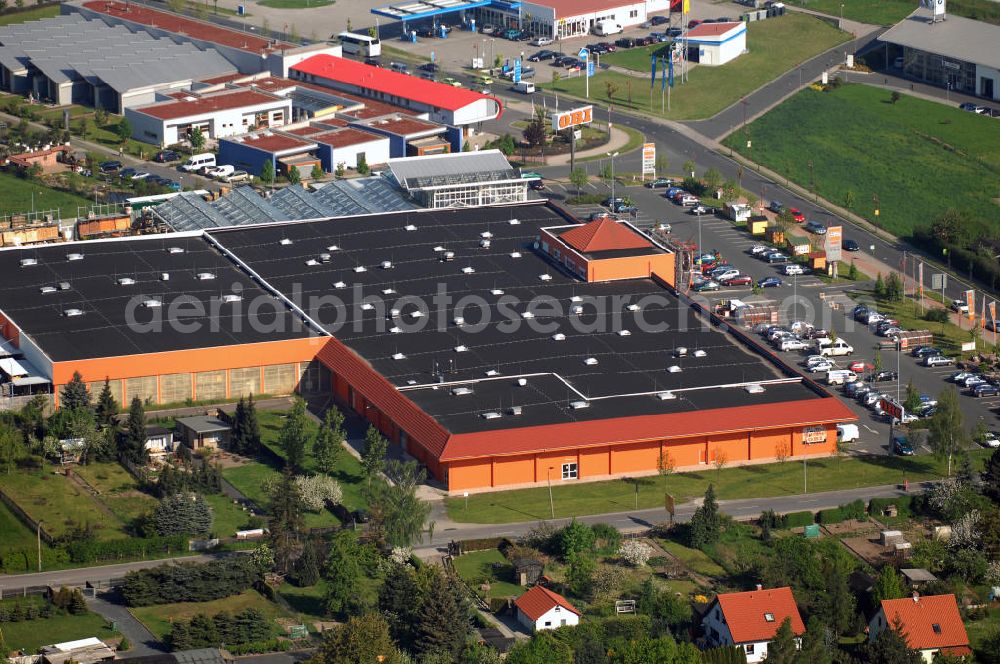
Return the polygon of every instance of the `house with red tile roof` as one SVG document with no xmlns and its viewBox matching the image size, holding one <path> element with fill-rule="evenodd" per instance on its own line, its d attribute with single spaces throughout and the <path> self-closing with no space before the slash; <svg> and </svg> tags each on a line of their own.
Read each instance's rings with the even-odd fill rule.
<svg viewBox="0 0 1000 664">
<path fill-rule="evenodd" d="M 924 596 L 914 591 L 911 597 L 882 601 L 878 611 L 869 623 L 869 640 L 874 641 L 882 631 L 898 625 L 909 647 L 920 651 L 924 660 L 930 664 L 937 652 L 954 657 L 969 657 L 972 653 L 968 636 L 953 594 Z"/>
<path fill-rule="evenodd" d="M 766 660 L 768 643 L 773 639 L 779 628 L 786 619 L 790 620 L 792 630 L 797 638 L 806 632 L 790 587 L 763 589 L 759 584 L 756 590 L 746 592 L 719 594 L 709 606 L 702 619 L 702 627 L 708 647 L 729 646 L 741 646 L 749 664 Z"/>
<path fill-rule="evenodd" d="M 574 626 L 578 624 L 581 614 L 566 598 L 540 585 L 536 585 L 515 600 L 518 621 L 533 631 L 548 629 L 555 629 L 562 626 Z"/>
</svg>

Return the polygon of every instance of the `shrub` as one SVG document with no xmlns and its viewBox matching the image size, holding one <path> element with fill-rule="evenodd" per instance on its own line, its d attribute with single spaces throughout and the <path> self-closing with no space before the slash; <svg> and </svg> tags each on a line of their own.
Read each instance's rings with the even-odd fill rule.
<svg viewBox="0 0 1000 664">
<path fill-rule="evenodd" d="M 809 511 L 801 511 L 787 514 L 784 518 L 785 527 L 790 528 L 802 527 L 813 524 L 815 521 L 815 517 L 813 513 Z"/>
<path fill-rule="evenodd" d="M 840 508 L 843 512 L 846 519 L 864 520 L 866 517 L 865 504 L 860 498 L 849 503 L 840 506 Z"/>
<path fill-rule="evenodd" d="M 618 550 L 621 540 L 621 534 L 618 530 L 606 523 L 597 523 L 592 526 L 592 530 L 598 547 L 603 551 L 609 552 Z"/>
<path fill-rule="evenodd" d="M 229 559 L 200 564 L 165 565 L 150 569 L 128 572 L 120 590 L 127 606 L 144 606 L 187 601 L 209 601 L 241 593 L 255 584 L 260 578 L 260 574 L 250 561 L 240 558 Z"/>
<path fill-rule="evenodd" d="M 949 315 L 947 310 L 943 308 L 932 308 L 927 310 L 924 315 L 925 320 L 931 322 L 944 323 L 949 321 Z"/>
<path fill-rule="evenodd" d="M 651 545 L 635 540 L 630 540 L 623 543 L 618 550 L 618 555 L 627 563 L 635 567 L 641 567 L 647 564 L 653 551 Z"/>
<path fill-rule="evenodd" d="M 463 553 L 503 548 L 511 543 L 504 537 L 495 537 L 493 538 L 483 538 L 462 540 L 458 542 Z"/>
<path fill-rule="evenodd" d="M 148 557 L 164 553 L 174 553 L 184 551 L 188 548 L 188 537 L 184 535 L 177 536 L 119 539 L 102 541 L 92 540 L 79 540 L 69 543 L 66 547 L 66 552 L 71 562 L 78 563 L 87 563 L 112 560 L 117 560 Z"/>
<path fill-rule="evenodd" d="M 817 522 L 824 524 L 832 524 L 842 522 L 847 518 L 842 509 L 838 507 L 819 511 L 817 515 Z"/>
<path fill-rule="evenodd" d="M 882 515 L 889 505 L 895 505 L 900 516 L 911 516 L 913 509 L 913 496 L 903 496 L 895 498 L 872 498 L 869 503 L 868 513 L 875 516 Z"/>
</svg>

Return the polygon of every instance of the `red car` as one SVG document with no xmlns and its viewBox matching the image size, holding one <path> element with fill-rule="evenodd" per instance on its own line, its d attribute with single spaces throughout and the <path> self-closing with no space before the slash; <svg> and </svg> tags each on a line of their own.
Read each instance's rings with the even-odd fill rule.
<svg viewBox="0 0 1000 664">
<path fill-rule="evenodd" d="M 799 209 L 795 208 L 789 208 L 789 212 L 793 218 L 796 223 L 805 223 L 805 216 L 801 213 Z"/>
<path fill-rule="evenodd" d="M 848 369 L 858 374 L 862 374 L 869 370 L 873 370 L 874 366 L 868 363 L 863 360 L 860 360 L 852 362 L 848 365 Z"/>
<path fill-rule="evenodd" d="M 752 278 L 747 275 L 740 275 L 723 281 L 722 284 L 727 287 L 732 286 L 747 286 L 752 285 Z"/>
</svg>

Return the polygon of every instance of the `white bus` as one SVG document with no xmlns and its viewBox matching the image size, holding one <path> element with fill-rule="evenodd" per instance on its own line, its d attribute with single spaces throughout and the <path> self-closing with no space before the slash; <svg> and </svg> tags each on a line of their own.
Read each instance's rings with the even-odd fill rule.
<svg viewBox="0 0 1000 664">
<path fill-rule="evenodd" d="M 342 46 L 344 54 L 358 55 L 364 57 L 379 57 L 381 53 L 381 44 L 379 39 L 366 34 L 360 34 L 348 32 L 342 32 L 337 36 Z"/>
</svg>

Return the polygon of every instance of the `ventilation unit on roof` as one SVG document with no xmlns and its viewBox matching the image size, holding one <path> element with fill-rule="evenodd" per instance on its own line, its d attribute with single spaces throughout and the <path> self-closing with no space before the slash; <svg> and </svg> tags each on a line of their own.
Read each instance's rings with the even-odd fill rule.
<svg viewBox="0 0 1000 664">
<path fill-rule="evenodd" d="M 522 318 L 525 319 L 531 319 L 535 318 L 535 316 L 531 311 L 527 311 L 522 313 Z"/>
<path fill-rule="evenodd" d="M 170 277 L 169 273 L 163 272 L 165 273 L 161 273 L 160 280 L 163 281 L 167 281 L 171 278 Z"/>
<path fill-rule="evenodd" d="M 363 266 L 358 266 L 354 268 L 354 272 L 357 273 L 363 273 L 367 271 L 365 267 Z"/>
<path fill-rule="evenodd" d="M 57 291 L 56 286 L 46 285 L 48 286 L 43 286 L 39 288 L 41 294 L 53 293 Z"/>
<path fill-rule="evenodd" d="M 686 357 L 688 350 L 686 347 L 679 347 L 674 350 L 673 357 L 681 358 Z"/>
<path fill-rule="evenodd" d="M 20 260 L 20 266 L 25 267 L 37 265 L 37 258 L 24 258 Z"/>
<path fill-rule="evenodd" d="M 522 414 L 522 406 L 512 406 L 506 411 L 510 415 L 517 416 Z"/>
<path fill-rule="evenodd" d="M 313 266 L 317 266 L 321 263 L 316 259 L 309 259 L 305 261 L 305 265 L 312 267 Z"/>
<path fill-rule="evenodd" d="M 471 274 L 475 272 L 474 268 L 470 266 L 465 266 L 467 267 L 462 268 L 462 273 L 467 274 Z"/>
<path fill-rule="evenodd" d="M 707 355 L 706 351 L 700 349 L 693 352 L 693 356 L 699 358 L 704 357 Z"/>
<path fill-rule="evenodd" d="M 285 246 L 293 244 L 293 243 L 292 239 L 286 237 L 281 239 L 279 243 L 280 245 Z"/>
<path fill-rule="evenodd" d="M 590 404 L 586 401 L 574 401 L 569 404 L 569 407 L 574 410 L 577 410 L 589 408 Z"/>
<path fill-rule="evenodd" d="M 162 306 L 162 302 L 157 299 L 151 298 L 143 301 L 143 306 L 147 308 L 157 308 Z"/>
<path fill-rule="evenodd" d="M 550 281 L 553 277 L 549 274 L 546 273 L 544 274 L 539 275 L 539 279 L 543 281 Z"/>
<path fill-rule="evenodd" d="M 333 284 L 334 288 L 339 289 L 343 289 L 347 286 L 345 282 L 341 281 L 338 281 Z"/>
<path fill-rule="evenodd" d="M 501 413 L 494 411 L 488 411 L 490 412 L 485 412 L 481 414 L 481 418 L 488 420 L 497 419 L 501 418 Z"/>
<path fill-rule="evenodd" d="M 391 308 L 387 316 L 387 318 L 392 319 L 397 317 L 400 316 L 401 310 L 397 308 Z"/>
<path fill-rule="evenodd" d="M 77 252 L 67 253 L 65 258 L 69 261 L 75 261 L 82 260 L 85 256 L 81 253 Z"/>
<path fill-rule="evenodd" d="M 58 290 L 63 291 L 69 290 L 71 287 L 69 282 L 63 281 L 62 282 L 58 282 L 57 286 Z"/>
<path fill-rule="evenodd" d="M 71 317 L 82 316 L 84 312 L 78 308 L 71 308 L 64 310 L 63 315 L 66 317 Z"/>
<path fill-rule="evenodd" d="M 394 334 L 398 334 L 402 332 L 402 329 L 396 326 L 390 328 L 389 332 Z"/>
<path fill-rule="evenodd" d="M 420 310 L 415 310 L 408 315 L 413 318 L 419 318 L 423 316 L 424 315 L 422 311 Z"/>
<path fill-rule="evenodd" d="M 479 244 L 481 248 L 490 248 L 491 246 L 491 240 L 487 239 L 482 239 Z"/>
<path fill-rule="evenodd" d="M 374 308 L 373 304 L 365 302 L 360 305 L 360 309 L 364 311 L 368 311 L 374 309 Z"/>
<path fill-rule="evenodd" d="M 490 291 L 492 295 L 498 296 L 503 295 L 505 291 L 502 289 L 493 289 Z"/>
<path fill-rule="evenodd" d="M 389 269 L 393 267 L 392 262 L 388 260 L 384 260 L 386 261 L 382 261 L 380 265 L 382 269 Z"/>
<path fill-rule="evenodd" d="M 130 277 L 121 277 L 117 279 L 117 284 L 123 286 L 135 285 L 136 282 L 134 278 Z"/>
<path fill-rule="evenodd" d="M 227 303 L 233 303 L 242 301 L 242 296 L 237 294 L 224 294 L 221 298 L 222 302 Z"/>
<path fill-rule="evenodd" d="M 755 383 L 744 386 L 745 391 L 750 394 L 757 394 L 765 392 L 763 385 Z"/>
<path fill-rule="evenodd" d="M 578 315 L 583 313 L 583 307 L 580 305 L 575 305 L 571 307 L 571 313 L 576 314 Z"/>
<path fill-rule="evenodd" d="M 439 245 L 434 247 L 433 251 L 437 253 L 443 252 L 445 251 L 445 247 Z"/>
<path fill-rule="evenodd" d="M 455 347 L 454 346 L 454 351 L 460 353 L 465 352 L 469 351 L 468 350 L 467 346 L 461 344 Z"/>
<path fill-rule="evenodd" d="M 583 297 L 574 295 L 570 298 L 570 302 L 575 303 L 577 303 L 582 302 L 582 298 Z"/>
<path fill-rule="evenodd" d="M 452 389 L 451 391 L 452 395 L 459 396 L 472 394 L 473 392 L 472 388 L 465 386 L 460 386 Z"/>
<path fill-rule="evenodd" d="M 416 385 L 417 383 L 418 382 L 414 379 L 408 379 L 406 382 L 407 385 Z"/>
<path fill-rule="evenodd" d="M 518 219 L 514 218 L 515 219 L 510 219 L 509 222 L 510 225 L 518 225 L 521 223 Z"/>
<path fill-rule="evenodd" d="M 515 251 L 510 254 L 511 259 L 518 259 L 522 257 L 522 256 L 521 252 Z"/>
<path fill-rule="evenodd" d="M 584 359 L 584 364 L 590 366 L 596 365 L 600 362 L 596 358 L 592 357 L 588 357 Z"/>
<path fill-rule="evenodd" d="M 656 395 L 659 400 L 673 400 L 677 398 L 675 394 L 666 390 L 665 392 L 661 392 Z"/>
<path fill-rule="evenodd" d="M 521 378 L 517 379 L 516 384 L 521 387 L 526 386 L 527 384 L 527 379 L 525 378 Z"/>
<path fill-rule="evenodd" d="M 408 225 L 404 226 L 404 230 L 409 232 L 416 231 L 418 227 L 412 224 L 406 224 Z"/>
<path fill-rule="evenodd" d="M 383 295 L 388 295 L 395 294 L 396 290 L 393 288 L 386 288 L 381 291 Z"/>
<path fill-rule="evenodd" d="M 630 336 L 631 336 L 631 334 L 630 330 L 624 329 L 618 331 L 618 335 L 623 337 Z"/>
<path fill-rule="evenodd" d="M 196 274 L 196 278 L 199 280 L 212 280 L 216 279 L 216 274 L 209 272 L 201 272 Z"/>
<path fill-rule="evenodd" d="M 406 358 L 405 354 L 398 352 L 392 355 L 392 359 L 397 360 L 402 360 Z"/>
<path fill-rule="evenodd" d="M 485 372 L 485 376 L 490 377 L 494 377 L 499 375 L 501 373 L 496 369 L 490 369 Z"/>
<path fill-rule="evenodd" d="M 678 373 L 682 371 L 681 367 L 677 365 L 673 365 L 669 367 L 668 367 L 667 371 L 670 373 Z"/>
<path fill-rule="evenodd" d="M 485 231 L 485 232 L 480 233 L 480 237 L 486 239 L 492 238 L 493 234 L 489 231 Z"/>
<path fill-rule="evenodd" d="M 566 338 L 565 334 L 561 333 L 554 333 L 551 338 L 556 341 L 564 341 Z"/>
<path fill-rule="evenodd" d="M 451 251 L 446 251 L 442 253 L 442 260 L 447 262 L 448 261 L 452 261 L 455 257 L 455 253 Z"/>
<path fill-rule="evenodd" d="M 640 310 L 640 306 L 636 304 L 630 304 L 625 308 L 629 311 L 633 312 L 638 311 Z"/>
<path fill-rule="evenodd" d="M 184 248 L 177 246 L 172 246 L 167 249 L 168 254 L 180 254 L 185 252 Z"/>
<path fill-rule="evenodd" d="M 464 325 L 465 321 L 464 317 L 460 316 L 455 316 L 453 319 L 453 323 L 458 326 Z"/>
<path fill-rule="evenodd" d="M 334 244 L 327 247 L 327 251 L 337 251 L 340 249 L 339 246 Z"/>
<path fill-rule="evenodd" d="M 318 260 L 322 263 L 327 263 L 331 262 L 332 258 L 331 253 L 322 253 L 318 255 Z"/>
</svg>

